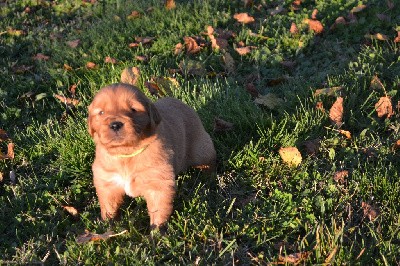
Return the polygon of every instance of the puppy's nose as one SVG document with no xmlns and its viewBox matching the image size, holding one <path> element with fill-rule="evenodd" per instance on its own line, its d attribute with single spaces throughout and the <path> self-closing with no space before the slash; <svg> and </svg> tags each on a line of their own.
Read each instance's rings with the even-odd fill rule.
<svg viewBox="0 0 400 266">
<path fill-rule="evenodd" d="M 111 127 L 109 128 L 116 132 L 120 130 L 123 126 L 124 125 L 123 123 L 118 121 L 113 121 L 115 122 L 110 123 L 109 127 Z"/>
</svg>

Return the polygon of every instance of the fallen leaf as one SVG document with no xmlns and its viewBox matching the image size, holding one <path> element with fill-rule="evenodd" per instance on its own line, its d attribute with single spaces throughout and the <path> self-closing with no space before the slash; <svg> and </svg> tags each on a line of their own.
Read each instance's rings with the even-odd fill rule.
<svg viewBox="0 0 400 266">
<path fill-rule="evenodd" d="M 203 63 L 195 60 L 184 60 L 180 62 L 179 67 L 182 73 L 185 73 L 189 75 L 200 76 L 204 76 L 208 73 L 206 71 Z"/>
<path fill-rule="evenodd" d="M 7 31 L 8 34 L 12 36 L 21 36 L 26 34 L 25 31 L 21 30 L 17 30 L 12 28 L 8 28 Z"/>
<path fill-rule="evenodd" d="M 72 71 L 73 69 L 71 66 L 65 63 L 64 64 L 63 66 L 64 70 L 68 71 Z"/>
<path fill-rule="evenodd" d="M 165 7 L 168 11 L 169 10 L 176 8 L 176 5 L 174 0 L 166 0 L 165 3 Z"/>
<path fill-rule="evenodd" d="M 278 77 L 276 78 L 268 79 L 267 83 L 268 87 L 269 85 L 270 87 L 279 85 L 286 81 L 285 77 Z"/>
<path fill-rule="evenodd" d="M 129 46 L 129 48 L 133 48 L 141 46 L 140 45 L 140 43 L 139 43 L 133 42 L 135 43 L 131 43 L 127 46 Z"/>
<path fill-rule="evenodd" d="M 370 84 L 370 89 L 377 90 L 383 90 L 384 92 L 386 91 L 384 86 L 381 81 L 378 77 L 379 76 L 375 75 L 374 76 L 371 81 Z"/>
<path fill-rule="evenodd" d="M 291 9 L 295 11 L 299 10 L 301 7 L 300 8 L 301 2 L 300 0 L 294 0 L 291 5 Z"/>
<path fill-rule="evenodd" d="M 86 68 L 90 69 L 94 69 L 98 66 L 94 63 L 92 62 L 87 62 L 86 64 Z"/>
<path fill-rule="evenodd" d="M 72 48 L 76 48 L 80 43 L 80 40 L 78 39 L 70 41 L 68 41 L 66 42 L 68 46 Z"/>
<path fill-rule="evenodd" d="M 255 21 L 253 17 L 248 15 L 248 13 L 237 13 L 233 16 L 238 22 L 246 24 L 251 23 Z"/>
<path fill-rule="evenodd" d="M 392 104 L 390 97 L 386 96 L 383 97 L 382 96 L 376 104 L 375 103 L 375 108 L 377 112 L 378 117 L 380 118 L 384 117 L 389 118 L 393 115 L 393 111 Z"/>
<path fill-rule="evenodd" d="M 400 147 L 400 140 L 397 140 L 393 146 L 394 149 L 399 149 Z"/>
<path fill-rule="evenodd" d="M 68 105 L 72 105 L 74 106 L 78 105 L 80 101 L 77 99 L 68 98 L 68 97 L 62 95 L 56 94 L 52 95 L 61 102 Z"/>
<path fill-rule="evenodd" d="M 295 61 L 285 60 L 283 61 L 281 61 L 280 64 L 284 67 L 288 69 L 292 69 L 296 66 L 296 62 Z"/>
<path fill-rule="evenodd" d="M 321 145 L 320 144 L 320 139 L 316 139 L 312 140 L 307 140 L 302 143 L 302 144 L 304 147 L 305 152 L 309 155 L 314 155 L 318 153 Z"/>
<path fill-rule="evenodd" d="M 277 109 L 285 102 L 275 94 L 271 93 L 267 93 L 269 94 L 258 96 L 254 101 L 257 104 L 259 104 L 267 107 L 272 110 Z"/>
<path fill-rule="evenodd" d="M 220 118 L 215 117 L 214 122 L 214 132 L 224 132 L 232 130 L 234 126 L 234 124 L 226 121 Z"/>
<path fill-rule="evenodd" d="M 141 13 L 135 10 L 131 12 L 127 17 L 127 19 L 134 19 L 139 18 L 141 17 Z"/>
<path fill-rule="evenodd" d="M 77 217 L 79 216 L 79 213 L 76 208 L 75 208 L 71 206 L 62 206 L 64 210 L 65 210 L 71 215 L 76 218 Z"/>
<path fill-rule="evenodd" d="M 400 42 L 400 31 L 397 31 L 397 37 L 395 37 L 394 42 L 396 43 Z"/>
<path fill-rule="evenodd" d="M 384 34 L 378 33 L 374 34 L 367 34 L 363 37 L 376 40 L 386 41 L 389 40 L 388 36 Z"/>
<path fill-rule="evenodd" d="M 223 57 L 225 67 L 225 71 L 229 74 L 231 74 L 235 72 L 236 70 L 236 64 L 233 58 L 228 52 L 224 52 Z"/>
<path fill-rule="evenodd" d="M 183 52 L 184 47 L 182 43 L 179 43 L 175 45 L 174 54 L 174 55 L 178 55 Z"/>
<path fill-rule="evenodd" d="M 335 23 L 332 25 L 330 29 L 332 30 L 336 28 L 337 25 L 346 25 L 347 23 L 346 19 L 344 17 L 340 16 L 341 17 L 336 18 Z"/>
<path fill-rule="evenodd" d="M 279 255 L 278 260 L 283 263 L 292 263 L 296 265 L 297 265 L 302 261 L 308 258 L 308 256 L 312 253 L 310 252 L 300 252 L 296 253 L 290 254 L 286 256 L 283 256 Z"/>
<path fill-rule="evenodd" d="M 9 137 L 6 131 L 2 129 L 0 129 L 0 142 L 6 140 L 10 139 L 9 138 Z"/>
<path fill-rule="evenodd" d="M 323 107 L 323 102 L 319 101 L 315 104 L 317 105 L 314 107 L 318 110 L 323 111 L 321 112 L 325 112 L 324 105 Z"/>
<path fill-rule="evenodd" d="M 253 46 L 247 46 L 243 47 L 239 47 L 235 48 L 235 51 L 239 53 L 239 55 L 241 55 L 242 56 L 247 54 L 251 52 L 253 48 L 254 49 L 255 47 Z"/>
<path fill-rule="evenodd" d="M 151 80 L 165 93 L 163 94 L 172 95 L 172 91 L 176 89 L 180 86 L 178 81 L 174 78 L 168 77 L 155 77 Z"/>
<path fill-rule="evenodd" d="M 117 64 L 118 62 L 116 59 L 109 56 L 106 56 L 104 62 L 106 63 Z"/>
<path fill-rule="evenodd" d="M 377 206 L 373 206 L 365 202 L 362 202 L 362 206 L 361 206 L 363 210 L 364 217 L 368 217 L 370 221 L 373 221 L 379 216 L 380 212 L 380 211 Z"/>
<path fill-rule="evenodd" d="M 215 32 L 219 38 L 222 38 L 227 40 L 233 38 L 237 37 L 236 36 L 236 33 L 230 30 L 218 29 L 216 29 Z"/>
<path fill-rule="evenodd" d="M 215 37 L 212 35 L 210 35 L 211 45 L 212 43 L 212 49 L 217 50 L 224 49 L 228 48 L 228 41 L 226 39 Z"/>
<path fill-rule="evenodd" d="M 135 59 L 142 62 L 147 62 L 148 61 L 148 57 L 146 56 L 142 56 L 138 55 L 134 57 L 136 58 Z"/>
<path fill-rule="evenodd" d="M 343 135 L 348 139 L 351 139 L 351 133 L 349 131 L 343 130 L 339 130 L 339 133 Z"/>
<path fill-rule="evenodd" d="M 101 234 L 92 233 L 87 230 L 85 230 L 85 233 L 77 237 L 76 241 L 78 244 L 82 244 L 95 241 L 103 240 L 103 241 L 108 239 L 114 237 L 124 234 L 128 232 L 129 231 L 125 230 L 119 233 L 115 234 L 114 233 L 113 231 L 109 231 L 105 233 Z"/>
<path fill-rule="evenodd" d="M 194 38 L 190 37 L 184 37 L 185 47 L 187 55 L 188 54 L 195 54 L 199 52 L 200 52 L 201 48 L 198 44 Z"/>
<path fill-rule="evenodd" d="M 357 6 L 351 9 L 353 10 L 349 11 L 352 13 L 356 13 L 360 12 L 365 9 L 367 8 L 367 6 L 362 4 L 362 5 Z"/>
<path fill-rule="evenodd" d="M 31 58 L 38 61 L 47 61 L 51 58 L 50 57 L 41 53 L 40 53 L 36 54 L 36 55 Z"/>
<path fill-rule="evenodd" d="M 313 20 L 317 20 L 318 10 L 319 9 L 314 9 L 312 13 L 311 17 Z"/>
<path fill-rule="evenodd" d="M 0 184 L 3 180 L 3 174 L 4 173 L 0 172 Z"/>
<path fill-rule="evenodd" d="M 247 92 L 253 97 L 258 97 L 259 95 L 259 93 L 256 88 L 254 84 L 252 83 L 247 83 L 245 86 Z"/>
<path fill-rule="evenodd" d="M 334 181 L 340 184 L 344 184 L 346 181 L 346 179 L 349 175 L 349 171 L 347 170 L 340 170 L 335 172 L 333 177 Z"/>
<path fill-rule="evenodd" d="M 69 91 L 74 97 L 76 94 L 76 90 L 78 85 L 79 85 L 80 81 L 78 81 L 78 83 L 79 84 L 74 84 L 69 87 Z"/>
<path fill-rule="evenodd" d="M 130 67 L 126 68 L 122 71 L 120 80 L 122 83 L 131 84 L 129 85 L 137 86 L 139 78 L 140 78 L 140 69 L 137 67 Z"/>
<path fill-rule="evenodd" d="M 305 20 L 307 24 L 308 22 L 309 27 L 309 30 L 314 31 L 316 34 L 320 34 L 324 31 L 324 27 L 321 22 L 317 20 L 307 19 Z"/>
<path fill-rule="evenodd" d="M 283 161 L 290 166 L 299 166 L 302 161 L 302 157 L 299 151 L 296 147 L 283 147 L 279 149 L 279 153 Z"/>
<path fill-rule="evenodd" d="M 292 22 L 291 25 L 290 29 L 290 33 L 294 35 L 298 34 L 299 32 L 297 25 L 296 26 L 295 22 Z"/>
<path fill-rule="evenodd" d="M 321 96 L 319 95 L 333 96 L 339 91 L 340 91 L 344 88 L 341 86 L 337 86 L 335 87 L 331 87 L 327 88 L 317 89 L 314 93 L 314 97 Z"/>
<path fill-rule="evenodd" d="M 341 127 L 343 119 L 343 98 L 341 97 L 337 97 L 337 99 L 330 109 L 329 116 L 331 123 L 338 127 Z"/>
<path fill-rule="evenodd" d="M 140 43 L 144 45 L 149 44 L 150 44 L 154 41 L 155 37 L 135 37 L 135 41 L 138 43 Z"/>
</svg>

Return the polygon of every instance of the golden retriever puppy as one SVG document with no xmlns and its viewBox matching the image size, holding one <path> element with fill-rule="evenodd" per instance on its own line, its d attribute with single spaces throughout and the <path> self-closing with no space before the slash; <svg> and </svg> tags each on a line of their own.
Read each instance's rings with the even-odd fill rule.
<svg viewBox="0 0 400 266">
<path fill-rule="evenodd" d="M 88 130 L 94 141 L 96 146 L 95 160 L 92 166 L 94 183 L 101 208 L 101 218 L 106 219 L 116 217 L 125 194 L 131 197 L 143 196 L 146 201 L 152 229 L 165 224 L 173 211 L 173 201 L 175 193 L 175 176 L 190 167 L 199 167 L 211 172 L 215 172 L 216 154 L 212 140 L 204 128 L 199 117 L 193 109 L 177 99 L 171 98 L 162 98 L 153 103 L 137 88 L 128 84 L 118 83 L 102 88 L 94 98 L 89 107 Z"/>
</svg>

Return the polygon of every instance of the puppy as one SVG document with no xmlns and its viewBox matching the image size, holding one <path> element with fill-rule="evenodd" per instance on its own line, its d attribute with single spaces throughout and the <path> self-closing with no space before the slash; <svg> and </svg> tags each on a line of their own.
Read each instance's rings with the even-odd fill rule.
<svg viewBox="0 0 400 266">
<path fill-rule="evenodd" d="M 152 229 L 157 228 L 165 224 L 173 211 L 173 201 L 175 193 L 175 176 L 190 167 L 199 167 L 209 172 L 215 172 L 216 154 L 212 140 L 204 128 L 199 117 L 193 109 L 177 99 L 171 98 L 162 98 L 153 104 L 138 88 L 127 84 L 120 83 L 110 85 L 100 90 L 89 107 L 88 130 L 96 145 L 95 159 L 92 167 L 94 184 L 99 200 L 102 219 L 115 218 L 122 203 L 125 194 L 131 197 L 142 196 L 146 201 Z"/>
</svg>

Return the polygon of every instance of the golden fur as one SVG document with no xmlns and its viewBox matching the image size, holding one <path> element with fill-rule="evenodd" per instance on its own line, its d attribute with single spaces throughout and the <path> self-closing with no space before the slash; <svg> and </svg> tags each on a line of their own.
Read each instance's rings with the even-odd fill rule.
<svg viewBox="0 0 400 266">
<path fill-rule="evenodd" d="M 141 196 L 145 198 L 152 227 L 158 227 L 166 223 L 173 210 L 173 201 L 175 193 L 175 176 L 190 167 L 201 166 L 211 172 L 215 171 L 216 153 L 211 138 L 204 128 L 199 117 L 194 110 L 177 99 L 171 98 L 162 98 L 153 104 L 137 87 L 120 83 L 110 85 L 100 90 L 89 107 L 88 130 L 96 145 L 96 151 L 95 160 L 92 166 L 94 183 L 101 208 L 101 218 L 106 219 L 116 217 L 125 194 L 134 197 Z"/>
</svg>

